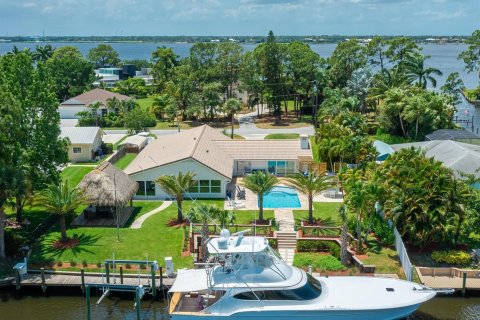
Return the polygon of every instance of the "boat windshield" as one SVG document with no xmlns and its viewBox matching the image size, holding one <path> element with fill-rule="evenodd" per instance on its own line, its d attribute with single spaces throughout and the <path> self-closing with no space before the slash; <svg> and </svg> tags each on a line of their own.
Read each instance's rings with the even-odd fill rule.
<svg viewBox="0 0 480 320">
<path fill-rule="evenodd" d="M 233 296 L 238 299 L 245 300 L 298 300 L 296 301 L 312 300 L 318 298 L 322 292 L 322 288 L 320 282 L 309 274 L 307 272 L 307 283 L 302 287 L 294 289 L 274 290 L 249 291 L 240 293 Z"/>
</svg>

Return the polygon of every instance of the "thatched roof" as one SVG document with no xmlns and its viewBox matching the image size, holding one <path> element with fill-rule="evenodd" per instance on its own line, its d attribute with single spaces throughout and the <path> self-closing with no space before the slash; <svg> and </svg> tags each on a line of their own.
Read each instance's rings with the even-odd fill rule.
<svg viewBox="0 0 480 320">
<path fill-rule="evenodd" d="M 84 177 L 78 186 L 79 189 L 83 191 L 87 202 L 90 204 L 97 206 L 115 206 L 116 203 L 120 205 L 128 203 L 131 199 L 138 189 L 138 183 L 121 170 L 108 162 L 104 162 L 98 166 Z"/>
</svg>

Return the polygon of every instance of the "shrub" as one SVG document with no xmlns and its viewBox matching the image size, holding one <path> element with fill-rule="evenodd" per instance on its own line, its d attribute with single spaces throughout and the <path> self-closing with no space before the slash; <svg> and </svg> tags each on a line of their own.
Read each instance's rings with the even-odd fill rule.
<svg viewBox="0 0 480 320">
<path fill-rule="evenodd" d="M 102 266 L 102 263 L 101 262 L 97 262 L 96 266 L 99 268 L 103 267 Z"/>
<path fill-rule="evenodd" d="M 372 220 L 372 224 L 371 227 L 376 236 L 381 244 L 385 245 L 390 246 L 394 244 L 395 238 L 393 230 L 393 228 L 389 226 L 387 222 L 378 215 L 374 215 Z"/>
<path fill-rule="evenodd" d="M 63 266 L 63 262 L 60 260 L 56 262 L 56 264 L 58 267 L 62 267 Z"/>
<path fill-rule="evenodd" d="M 276 248 L 278 247 L 278 242 L 276 238 L 269 238 L 268 240 L 270 247 L 275 249 Z"/>
<path fill-rule="evenodd" d="M 305 268 L 311 265 L 314 270 L 337 271 L 345 270 L 347 267 L 343 266 L 339 260 L 333 256 L 329 255 L 310 253 L 297 253 L 294 257 L 293 265 L 300 268 Z"/>
<path fill-rule="evenodd" d="M 71 267 L 75 267 L 77 264 L 77 262 L 76 261 L 72 259 L 71 261 L 70 259 L 70 265 Z"/>
<path fill-rule="evenodd" d="M 148 267 L 146 265 L 142 264 L 140 265 L 140 269 L 144 270 Z"/>
<path fill-rule="evenodd" d="M 461 265 L 465 265 L 470 263 L 471 261 L 471 256 L 467 252 L 461 251 L 434 251 L 432 254 L 432 258 L 435 262 L 440 263 L 444 263 Z"/>
<path fill-rule="evenodd" d="M 83 261 L 82 259 L 82 265 L 83 267 L 87 267 L 88 266 L 88 262 L 84 259 Z"/>
<path fill-rule="evenodd" d="M 28 241 L 27 237 L 23 234 L 14 229 L 6 228 L 4 232 L 5 232 L 4 237 L 5 244 L 5 248 L 7 256 L 14 256 L 20 253 L 20 248 L 28 242 Z"/>
<path fill-rule="evenodd" d="M 131 265 L 128 263 L 126 264 L 125 265 L 126 269 L 131 269 Z"/>
<path fill-rule="evenodd" d="M 302 252 L 329 252 L 333 256 L 340 259 L 340 246 L 336 243 L 331 241 L 319 240 L 298 240 L 297 245 L 297 251 Z"/>
</svg>

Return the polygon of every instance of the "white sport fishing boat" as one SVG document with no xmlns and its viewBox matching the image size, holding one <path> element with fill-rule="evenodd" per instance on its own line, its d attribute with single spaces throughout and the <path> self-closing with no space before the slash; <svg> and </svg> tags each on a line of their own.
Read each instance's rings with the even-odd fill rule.
<svg viewBox="0 0 480 320">
<path fill-rule="evenodd" d="M 179 270 L 174 284 L 169 292 L 170 299 L 169 312 L 172 320 L 213 319 L 314 319 L 335 319 L 376 320 L 401 319 L 413 313 L 420 304 L 429 300 L 435 296 L 435 292 L 421 285 L 411 282 L 387 278 L 369 277 L 314 277 L 302 270 L 295 267 L 288 266 L 269 245 L 267 239 L 263 237 L 243 236 L 243 233 L 231 236 L 228 230 L 222 230 L 220 238 L 211 238 L 208 244 L 211 265 L 203 269 Z"/>
</svg>

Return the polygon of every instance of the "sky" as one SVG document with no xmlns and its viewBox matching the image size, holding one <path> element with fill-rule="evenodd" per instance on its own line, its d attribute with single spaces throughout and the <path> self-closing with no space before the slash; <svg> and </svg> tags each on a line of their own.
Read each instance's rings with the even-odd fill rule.
<svg viewBox="0 0 480 320">
<path fill-rule="evenodd" d="M 76 35 L 83 36 L 94 35 L 98 36 L 159 35 L 266 35 L 270 29 L 281 35 L 468 35 L 480 27 L 480 0 L 0 0 L 0 36 L 14 36 L 18 35 L 35 36 L 43 33 L 47 36 Z"/>
</svg>

